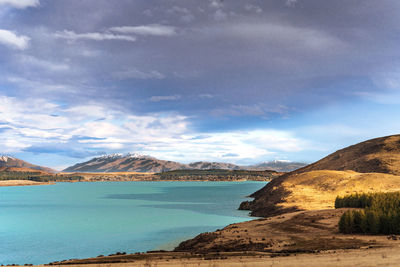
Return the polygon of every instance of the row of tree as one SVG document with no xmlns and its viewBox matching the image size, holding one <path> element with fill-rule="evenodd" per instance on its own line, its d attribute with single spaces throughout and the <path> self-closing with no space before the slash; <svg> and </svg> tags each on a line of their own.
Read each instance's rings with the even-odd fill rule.
<svg viewBox="0 0 400 267">
<path fill-rule="evenodd" d="M 58 181 L 78 181 L 83 180 L 83 177 L 74 174 L 68 175 L 46 174 L 44 174 L 36 172 L 0 172 L 0 180 L 29 180 L 41 182 Z"/>
<path fill-rule="evenodd" d="M 390 192 L 386 193 L 355 194 L 343 197 L 337 197 L 335 203 L 336 208 L 348 207 L 351 208 L 364 208 L 359 210 L 350 210 L 345 212 L 342 216 L 339 222 L 339 230 L 343 233 L 358 233 L 381 234 L 400 234 L 400 192 Z"/>
</svg>

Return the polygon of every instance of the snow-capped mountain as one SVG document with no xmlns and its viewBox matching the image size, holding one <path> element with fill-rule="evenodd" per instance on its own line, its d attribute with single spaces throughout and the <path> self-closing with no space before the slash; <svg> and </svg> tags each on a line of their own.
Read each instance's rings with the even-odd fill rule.
<svg viewBox="0 0 400 267">
<path fill-rule="evenodd" d="M 173 170 L 191 169 L 194 170 L 222 169 L 233 170 L 263 170 L 290 171 L 304 166 L 307 164 L 285 161 L 278 161 L 264 162 L 256 165 L 248 166 L 241 166 L 229 163 L 213 162 L 200 161 L 187 164 L 172 161 L 160 160 L 151 156 L 134 153 L 130 153 L 126 154 L 113 154 L 96 157 L 88 161 L 76 164 L 63 170 L 65 172 L 148 172 L 155 173 Z"/>
</svg>

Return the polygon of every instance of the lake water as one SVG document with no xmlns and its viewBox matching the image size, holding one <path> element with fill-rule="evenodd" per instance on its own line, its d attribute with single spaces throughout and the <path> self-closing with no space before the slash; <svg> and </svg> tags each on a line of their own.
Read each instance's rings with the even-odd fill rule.
<svg viewBox="0 0 400 267">
<path fill-rule="evenodd" d="M 232 223 L 250 220 L 247 211 L 237 211 L 239 204 L 250 194 L 264 186 L 266 182 L 96 182 L 94 183 L 58 183 L 54 185 L 11 187 L 0 187 L 0 264 L 24 263 L 41 264 L 65 259 L 94 257 L 101 254 L 106 255 L 120 251 L 129 253 L 160 249 L 171 249 L 181 241 L 206 231 L 212 231 Z"/>
</svg>

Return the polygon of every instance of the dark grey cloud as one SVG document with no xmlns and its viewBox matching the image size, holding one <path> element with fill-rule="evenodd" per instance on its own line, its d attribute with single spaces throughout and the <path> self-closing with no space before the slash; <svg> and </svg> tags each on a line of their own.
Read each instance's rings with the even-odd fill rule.
<svg viewBox="0 0 400 267">
<path fill-rule="evenodd" d="M 399 26 L 400 2 L 396 0 L 341 0 L 331 1 L 309 0 L 251 0 L 247 1 L 149 0 L 78 0 L 60 1 L 46 0 L 36 1 L 32 0 L 28 6 L 17 8 L 14 0 L 0 7 L 0 72 L 0 95 L 18 99 L 41 98 L 57 106 L 52 112 L 66 111 L 70 107 L 90 105 L 99 106 L 125 116 L 184 116 L 186 128 L 197 132 L 193 136 L 231 130 L 243 131 L 272 127 L 290 127 L 302 123 L 291 118 L 340 103 L 363 101 L 369 96 L 379 95 L 381 99 L 387 99 L 386 94 L 400 87 L 400 73 Z M 100 113 L 96 118 L 80 119 L 80 123 L 110 123 L 110 118 Z M 122 117 L 113 116 L 113 124 L 121 124 Z"/>
<path fill-rule="evenodd" d="M 13 17 L 3 26 L 31 36 L 31 48 L 22 55 L 5 56 L 9 64 L 8 73 L 3 73 L 3 81 L 8 82 L 14 76 L 20 78 L 15 83 L 21 94 L 33 88 L 45 88 L 50 97 L 62 97 L 67 101 L 71 98 L 84 101 L 100 93 L 112 103 L 118 102 L 137 112 L 150 112 L 159 110 L 150 110 L 145 100 L 157 95 L 213 95 L 221 101 L 221 108 L 229 108 L 234 104 L 257 105 L 260 98 L 283 105 L 297 105 L 288 99 L 292 96 L 315 99 L 315 104 L 322 104 L 320 95 L 328 95 L 332 100 L 348 97 L 348 88 L 337 88 L 335 93 L 325 85 L 337 80 L 350 79 L 371 79 L 388 69 L 398 67 L 398 61 L 388 62 L 388 58 L 398 57 L 398 17 L 399 3 L 395 1 L 332 1 L 326 2 L 314 1 L 210 1 L 41 1 L 39 7 L 11 12 Z M 184 105 L 172 105 L 181 112 L 208 112 L 211 108 L 195 102 L 188 108 Z M 189 14 L 191 19 L 181 19 Z M 224 14 L 218 18 L 217 11 Z M 10 13 L 4 18 L 11 18 Z M 165 106 L 166 111 L 172 107 Z"/>
<path fill-rule="evenodd" d="M 26 63 L 39 66 L 35 71 L 24 71 L 24 76 L 41 77 L 43 83 L 60 84 L 74 88 L 78 96 L 89 97 L 100 92 L 116 101 L 148 98 L 166 91 L 171 95 L 184 93 L 223 95 L 228 106 L 239 103 L 253 104 L 256 99 L 263 98 L 285 104 L 288 95 L 306 95 L 327 94 L 340 99 L 347 88 L 333 93 L 322 85 L 334 80 L 356 77 L 370 78 L 394 66 L 388 66 L 388 58 L 398 56 L 397 48 L 398 38 L 394 33 L 398 30 L 397 21 L 399 4 L 395 1 L 332 1 L 325 3 L 318 1 L 299 1 L 289 5 L 284 1 L 227 1 L 223 2 L 205 1 L 66 1 L 42 1 L 40 8 L 15 15 L 18 26 L 25 33 L 35 33 L 32 37 L 31 59 Z M 150 33 L 155 24 L 170 30 L 168 34 L 143 35 L 144 31 Z M 177 77 L 174 73 L 186 73 L 190 71 L 198 75 L 187 79 Z M 178 10 L 182 13 L 190 13 L 195 18 L 188 22 L 181 19 Z M 140 105 L 134 100 L 133 106 L 141 112 L 148 112 L 145 104 Z M 218 10 L 227 15 L 223 18 L 214 19 Z M 163 79 L 164 80 L 140 82 L 136 79 Z M 121 83 L 121 77 L 134 78 Z M 142 13 L 151 9 L 152 17 Z M 17 57 L 17 72 L 22 64 Z M 194 108 L 203 109 L 202 105 L 193 104 Z M 87 87 L 104 87 L 91 91 Z M 64 73 L 53 74 L 64 67 Z M 321 103 L 320 98 L 316 96 L 316 103 Z M 82 80 L 81 84 L 76 84 L 76 80 Z M 110 95 L 109 91 L 119 91 Z"/>
</svg>

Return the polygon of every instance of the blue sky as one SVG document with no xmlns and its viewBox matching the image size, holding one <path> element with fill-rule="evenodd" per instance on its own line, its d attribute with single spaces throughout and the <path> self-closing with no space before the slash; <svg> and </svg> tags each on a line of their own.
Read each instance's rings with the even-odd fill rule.
<svg viewBox="0 0 400 267">
<path fill-rule="evenodd" d="M 30 162 L 60 169 L 101 154 L 136 152 L 164 159 L 188 162 L 201 160 L 251 164 L 274 159 L 312 162 L 340 148 L 371 138 L 400 133 L 400 101 L 400 2 L 395 0 L 343 0 L 331 1 L 309 0 L 236 0 L 162 0 L 71 0 L 67 1 L 25 0 L 0 0 L 0 153 L 15 156 Z"/>
</svg>

